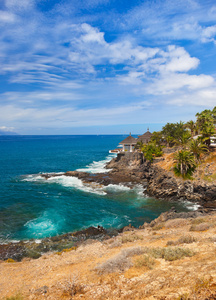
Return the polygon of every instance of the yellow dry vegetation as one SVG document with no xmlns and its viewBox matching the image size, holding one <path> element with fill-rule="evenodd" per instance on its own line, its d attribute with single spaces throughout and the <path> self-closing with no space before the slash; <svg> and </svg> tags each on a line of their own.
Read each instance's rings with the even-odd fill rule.
<svg viewBox="0 0 216 300">
<path fill-rule="evenodd" d="M 38 300 L 79 299 L 164 299 L 210 299 L 216 299 L 216 213 L 198 219 L 187 219 L 187 222 L 180 221 L 172 222 L 168 221 L 158 225 L 157 232 L 151 227 L 143 229 L 132 229 L 128 232 L 104 241 L 89 240 L 75 250 L 63 251 L 60 256 L 49 252 L 38 259 L 25 259 L 21 262 L 10 263 L 6 262 L 0 262 L 0 299 Z M 205 231 L 191 230 L 191 226 L 198 226 L 202 224 L 207 224 Z"/>
<path fill-rule="evenodd" d="M 201 179 L 204 181 L 211 183 L 216 183 L 216 150 L 211 150 L 211 152 L 209 152 L 202 157 L 202 162 L 198 165 L 196 170 L 194 174 L 193 175 L 194 179 Z M 156 165 L 169 172 L 173 170 L 174 162 L 174 153 L 168 154 L 164 153 L 163 156 L 164 160 L 156 162 Z"/>
</svg>

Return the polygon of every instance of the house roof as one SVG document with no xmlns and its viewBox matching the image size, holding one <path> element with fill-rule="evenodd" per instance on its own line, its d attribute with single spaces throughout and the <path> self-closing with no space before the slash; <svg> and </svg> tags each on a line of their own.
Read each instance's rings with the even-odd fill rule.
<svg viewBox="0 0 216 300">
<path fill-rule="evenodd" d="M 138 142 L 143 140 L 146 139 L 150 139 L 152 135 L 152 133 L 148 131 L 143 134 L 144 135 L 138 136 L 137 142 L 138 140 Z"/>
<path fill-rule="evenodd" d="M 131 136 L 131 133 L 129 136 L 119 143 L 120 144 L 136 144 L 137 143 L 137 139 Z"/>
</svg>

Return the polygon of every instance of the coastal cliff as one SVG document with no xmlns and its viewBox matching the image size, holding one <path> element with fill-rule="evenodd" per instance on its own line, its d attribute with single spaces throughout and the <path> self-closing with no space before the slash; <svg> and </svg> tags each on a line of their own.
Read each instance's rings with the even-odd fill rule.
<svg viewBox="0 0 216 300">
<path fill-rule="evenodd" d="M 108 172 L 96 174 L 74 171 L 69 171 L 61 175 L 68 176 L 75 176 L 87 184 L 96 185 L 105 185 L 122 183 L 129 186 L 139 183 L 146 188 L 145 192 L 155 197 L 178 201 L 189 200 L 201 204 L 200 209 L 196 211 L 176 213 L 173 209 L 162 214 L 156 219 L 137 228 L 128 225 L 120 230 L 106 230 L 101 227 L 91 227 L 81 231 L 44 239 L 39 241 L 33 240 L 26 242 L 11 243 L 0 246 L 0 266 L 1 270 L 0 283 L 0 299 L 17 299 L 22 300 L 55 299 L 150 299 L 166 300 L 193 299 L 216 299 L 215 244 L 215 237 L 216 215 L 214 211 L 216 199 L 216 188 L 215 181 L 209 182 L 204 180 L 200 175 L 204 169 L 204 175 L 214 178 L 214 164 L 207 163 L 198 170 L 194 180 L 184 180 L 175 176 L 170 167 L 171 153 L 150 163 L 145 161 L 141 153 L 122 153 L 109 162 L 106 166 Z M 60 174 L 43 174 L 42 177 L 47 179 Z"/>
<path fill-rule="evenodd" d="M 137 183 L 143 185 L 145 192 L 150 196 L 157 198 L 162 198 L 167 200 L 182 201 L 186 200 L 198 203 L 204 209 L 211 210 L 216 208 L 216 180 L 214 179 L 216 175 L 216 153 L 213 154 L 213 161 L 211 164 L 207 162 L 198 167 L 193 179 L 189 180 L 185 180 L 176 176 L 172 170 L 173 155 L 172 151 L 167 151 L 162 158 L 156 158 L 153 163 L 151 163 L 145 160 L 142 153 L 136 152 L 129 153 L 131 152 L 120 153 L 106 165 L 107 172 L 103 173 L 94 174 L 83 172 L 73 171 L 69 171 L 63 174 L 66 176 L 74 176 L 80 179 L 85 183 L 94 185 L 97 184 L 106 186 L 110 184 L 124 184 L 130 186 Z M 59 174 L 43 174 L 42 176 L 48 179 L 49 178 L 55 176 L 59 176 Z M 205 181 L 202 177 L 207 178 Z M 201 176 L 203 172 L 205 176 Z"/>
<path fill-rule="evenodd" d="M 216 185 L 215 181 L 211 182 L 201 180 L 197 174 L 194 180 L 184 180 L 175 176 L 173 172 L 163 168 L 166 157 L 157 159 L 152 163 L 145 161 L 141 153 L 124 153 L 119 155 L 107 164 L 107 168 L 113 168 L 109 175 L 116 174 L 120 176 L 122 173 L 129 176 L 135 180 L 139 181 L 146 187 L 146 191 L 148 195 L 169 200 L 187 200 L 197 202 L 205 208 L 208 209 L 212 209 L 216 208 Z"/>
</svg>

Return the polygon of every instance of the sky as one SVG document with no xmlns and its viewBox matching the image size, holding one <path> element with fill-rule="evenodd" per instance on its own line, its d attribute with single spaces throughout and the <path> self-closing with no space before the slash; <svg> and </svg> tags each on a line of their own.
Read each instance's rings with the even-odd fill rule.
<svg viewBox="0 0 216 300">
<path fill-rule="evenodd" d="M 25 134 L 125 134 L 129 132 L 143 134 L 149 126 L 150 131 L 159 130 L 168 122 L 195 120 L 195 114 L 205 109 L 212 109 L 216 104 L 216 2 L 212 0 L 151 0 L 147 1 L 135 0 L 0 0 L 0 132 Z"/>
</svg>

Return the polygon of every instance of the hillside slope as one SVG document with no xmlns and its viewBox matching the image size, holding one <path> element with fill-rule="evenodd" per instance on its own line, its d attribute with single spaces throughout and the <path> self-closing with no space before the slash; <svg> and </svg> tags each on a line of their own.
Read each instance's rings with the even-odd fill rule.
<svg viewBox="0 0 216 300">
<path fill-rule="evenodd" d="M 186 216 L 171 213 L 163 214 L 149 225 L 145 224 L 144 229 L 125 228 L 123 233 L 115 237 L 102 242 L 89 240 L 75 250 L 72 249 L 61 253 L 49 253 L 36 260 L 25 259 L 21 262 L 0 262 L 0 294 L 3 300 L 12 295 L 18 297 L 13 299 L 110 299 L 209 299 L 216 299 L 216 214 L 206 215 L 197 214 L 197 218 L 183 218 Z"/>
</svg>

